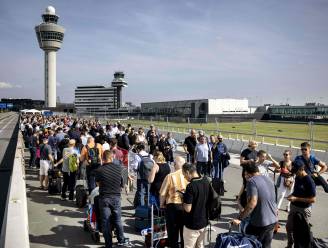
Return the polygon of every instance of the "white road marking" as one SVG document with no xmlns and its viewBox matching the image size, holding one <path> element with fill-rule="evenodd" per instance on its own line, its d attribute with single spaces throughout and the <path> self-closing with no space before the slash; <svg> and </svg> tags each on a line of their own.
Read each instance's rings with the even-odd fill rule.
<svg viewBox="0 0 328 248">
<path fill-rule="evenodd" d="M 17 119 L 15 117 L 11 118 L 11 119 L 4 127 L 0 129 L 0 133 L 4 131 L 5 130 L 8 125 L 9 127 L 9 123 L 10 125 L 13 121 L 13 120 Z"/>
</svg>

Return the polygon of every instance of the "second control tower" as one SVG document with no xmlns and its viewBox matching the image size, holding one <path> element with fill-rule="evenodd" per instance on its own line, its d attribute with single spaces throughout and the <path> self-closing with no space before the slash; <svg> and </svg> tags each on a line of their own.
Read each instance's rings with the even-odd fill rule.
<svg viewBox="0 0 328 248">
<path fill-rule="evenodd" d="M 114 78 L 111 84 L 113 86 L 111 87 L 116 87 L 117 106 L 116 105 L 117 109 L 118 109 L 122 107 L 122 87 L 127 87 L 127 84 L 124 79 L 124 73 L 120 71 L 114 73 Z"/>
<path fill-rule="evenodd" d="M 42 15 L 43 23 L 42 23 L 35 27 L 35 30 L 40 48 L 44 50 L 45 54 L 45 79 L 44 77 L 45 85 L 45 107 L 56 107 L 56 53 L 61 47 L 63 41 L 65 29 L 61 26 L 57 24 L 59 16 L 55 15 L 55 8 L 49 5 L 46 9 L 44 14 Z"/>
</svg>

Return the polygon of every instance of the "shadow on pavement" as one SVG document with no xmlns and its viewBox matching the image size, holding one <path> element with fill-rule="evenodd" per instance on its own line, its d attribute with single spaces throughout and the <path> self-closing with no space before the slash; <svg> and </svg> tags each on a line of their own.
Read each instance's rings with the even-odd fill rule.
<svg viewBox="0 0 328 248">
<path fill-rule="evenodd" d="M 58 226 L 51 228 L 52 234 L 42 235 L 37 236 L 31 235 L 29 236 L 30 240 L 30 243 L 50 246 L 51 247 L 75 247 L 73 248 L 82 247 L 90 247 L 87 245 L 93 245 L 97 244 L 91 239 L 90 233 L 84 232 L 82 227 L 63 225 L 58 225 Z"/>
</svg>

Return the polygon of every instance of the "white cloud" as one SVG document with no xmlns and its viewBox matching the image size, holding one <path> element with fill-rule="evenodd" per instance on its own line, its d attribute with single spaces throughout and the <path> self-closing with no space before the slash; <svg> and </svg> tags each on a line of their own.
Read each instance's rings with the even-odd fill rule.
<svg viewBox="0 0 328 248">
<path fill-rule="evenodd" d="M 4 82 L 0 82 L 0 89 L 4 89 L 17 88 L 22 88 L 22 86 L 20 85 L 15 85 L 10 83 Z"/>
</svg>

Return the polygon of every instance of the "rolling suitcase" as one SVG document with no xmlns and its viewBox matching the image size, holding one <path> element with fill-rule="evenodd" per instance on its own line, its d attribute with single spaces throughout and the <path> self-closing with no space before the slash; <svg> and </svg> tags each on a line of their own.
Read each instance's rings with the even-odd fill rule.
<svg viewBox="0 0 328 248">
<path fill-rule="evenodd" d="M 50 194 L 60 194 L 62 190 L 62 186 L 61 179 L 60 177 L 56 178 L 53 178 L 49 179 L 48 192 Z"/>
<path fill-rule="evenodd" d="M 76 203 L 77 207 L 82 208 L 86 206 L 88 193 L 87 189 L 86 176 L 86 168 L 84 164 L 80 164 L 77 174 L 77 178 L 75 190 L 76 192 Z"/>
<path fill-rule="evenodd" d="M 80 184 L 78 185 L 77 185 L 75 189 L 76 191 L 76 203 L 77 207 L 82 208 L 86 205 L 87 201 L 87 190 L 85 186 L 86 185 Z"/>
</svg>

